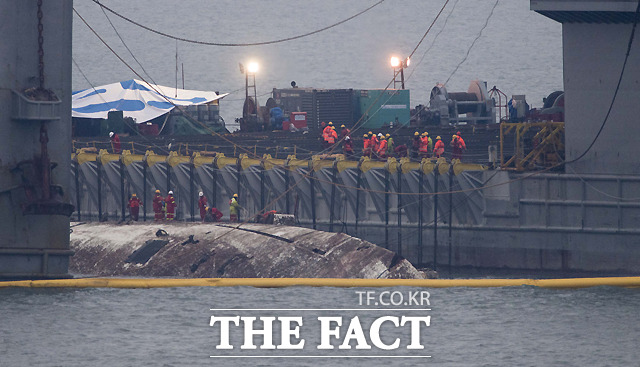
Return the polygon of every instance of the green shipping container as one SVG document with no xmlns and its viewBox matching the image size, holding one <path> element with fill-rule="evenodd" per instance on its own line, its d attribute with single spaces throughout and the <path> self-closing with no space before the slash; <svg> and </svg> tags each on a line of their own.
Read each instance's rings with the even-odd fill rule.
<svg viewBox="0 0 640 367">
<path fill-rule="evenodd" d="M 363 117 L 363 127 L 371 129 L 380 128 L 380 127 L 399 124 L 405 126 L 409 125 L 410 121 L 410 91 L 406 89 L 402 90 L 389 89 L 387 90 L 364 90 L 356 91 L 356 95 L 359 99 L 359 115 Z"/>
</svg>

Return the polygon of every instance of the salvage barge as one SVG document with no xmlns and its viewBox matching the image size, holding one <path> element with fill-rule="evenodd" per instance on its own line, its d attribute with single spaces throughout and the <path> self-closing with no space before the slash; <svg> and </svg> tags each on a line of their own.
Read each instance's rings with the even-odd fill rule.
<svg viewBox="0 0 640 367">
<path fill-rule="evenodd" d="M 597 2 L 598 6 L 582 1 L 566 2 L 549 0 L 531 2 L 531 9 L 563 23 L 565 107 L 564 165 L 556 166 L 561 172 L 545 170 L 529 173 L 504 169 L 489 170 L 487 163 L 471 167 L 458 162 L 428 160 L 417 162 L 392 159 L 382 162 L 369 160 L 353 161 L 323 156 L 303 160 L 299 157 L 224 155 L 215 156 L 168 154 L 113 155 L 107 152 L 76 152 L 76 177 L 85 185 L 110 187 L 110 194 L 104 194 L 102 211 L 96 209 L 95 194 L 78 194 L 80 211 L 93 215 L 107 212 L 118 215 L 123 197 L 122 180 L 140 194 L 145 187 L 178 190 L 184 218 L 189 219 L 197 191 L 200 187 L 224 213 L 226 200 L 237 191 L 245 207 L 255 210 L 265 208 L 296 214 L 301 225 L 325 230 L 346 232 L 395 250 L 415 264 L 485 267 L 506 267 L 519 269 L 640 273 L 640 230 L 636 227 L 640 213 L 640 164 L 636 158 L 640 152 L 635 137 L 640 135 L 640 125 L 632 123 L 640 113 L 638 79 L 640 73 L 639 48 L 629 46 L 629 33 L 638 17 L 634 3 Z M 606 114 L 613 102 L 612 114 Z"/>
</svg>

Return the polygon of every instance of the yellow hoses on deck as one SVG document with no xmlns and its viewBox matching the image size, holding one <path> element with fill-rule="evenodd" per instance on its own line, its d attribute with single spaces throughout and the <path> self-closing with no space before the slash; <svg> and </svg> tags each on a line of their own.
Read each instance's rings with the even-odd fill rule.
<svg viewBox="0 0 640 367">
<path fill-rule="evenodd" d="M 527 285 L 548 288 L 583 288 L 597 286 L 640 287 L 640 277 L 604 277 L 602 278 L 529 279 L 348 279 L 326 278 L 190 278 L 186 279 L 164 278 L 88 278 L 70 279 L 10 281 L 0 282 L 0 288 L 20 287 L 27 288 L 149 288 L 213 286 L 224 287 L 241 286 L 262 287 L 271 288 L 297 286 L 318 287 L 391 287 L 402 286 L 432 288 L 463 287 L 507 287 Z"/>
</svg>

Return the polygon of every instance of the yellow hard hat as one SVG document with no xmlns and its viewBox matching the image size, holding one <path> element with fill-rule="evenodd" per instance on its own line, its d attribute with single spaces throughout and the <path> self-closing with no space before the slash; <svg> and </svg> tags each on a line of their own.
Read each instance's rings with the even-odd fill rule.
<svg viewBox="0 0 640 367">
<path fill-rule="evenodd" d="M 422 136 L 426 136 L 427 134 L 428 133 L 424 132 L 423 131 Z"/>
<path fill-rule="evenodd" d="M 369 135 L 373 134 L 372 131 L 369 131 L 368 133 Z"/>
<path fill-rule="evenodd" d="M 441 140 L 441 138 L 442 137 L 438 136 L 437 135 L 436 140 Z"/>
<path fill-rule="evenodd" d="M 331 122 L 329 122 L 328 125 L 331 126 L 334 124 Z"/>
<path fill-rule="evenodd" d="M 341 128 L 345 128 L 346 127 L 343 123 L 341 126 Z"/>
<path fill-rule="evenodd" d="M 238 197 L 238 194 L 234 194 L 233 197 L 236 198 Z"/>
<path fill-rule="evenodd" d="M 384 136 L 387 138 L 391 137 L 390 136 L 390 134 L 388 133 Z"/>
<path fill-rule="evenodd" d="M 132 196 L 135 197 L 136 197 L 136 193 L 133 193 Z"/>
<path fill-rule="evenodd" d="M 429 134 L 429 133 L 425 131 L 425 133 L 424 134 L 428 136 Z"/>
<path fill-rule="evenodd" d="M 333 126 L 331 126 L 332 130 L 335 130 L 335 127 Z"/>
<path fill-rule="evenodd" d="M 156 190 L 155 193 L 160 193 L 160 190 Z"/>
<path fill-rule="evenodd" d="M 365 138 L 369 137 L 367 136 L 369 135 L 365 133 L 363 136 Z"/>
<path fill-rule="evenodd" d="M 454 134 L 452 137 L 453 138 L 458 138 L 458 136 Z"/>
<path fill-rule="evenodd" d="M 419 132 L 416 131 L 414 134 L 414 136 L 419 136 L 420 135 Z"/>
</svg>

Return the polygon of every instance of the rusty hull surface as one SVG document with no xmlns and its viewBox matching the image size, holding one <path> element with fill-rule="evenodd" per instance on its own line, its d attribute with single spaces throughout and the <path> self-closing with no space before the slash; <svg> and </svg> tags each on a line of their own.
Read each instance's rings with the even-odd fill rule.
<svg viewBox="0 0 640 367">
<path fill-rule="evenodd" d="M 239 231 L 228 224 L 174 223 L 156 223 L 112 224 L 98 223 L 72 223 L 71 248 L 76 253 L 70 260 L 70 272 L 75 274 L 105 276 L 179 277 L 189 278 L 212 277 L 256 277 L 365 278 L 424 278 L 424 274 L 416 269 L 405 259 L 390 251 L 363 240 L 345 234 L 324 232 L 301 227 L 260 224 L 244 224 Z M 126 262 L 132 254 L 154 240 L 164 240 L 169 241 L 144 263 Z M 168 236 L 156 236 L 160 228 L 166 232 Z M 188 240 L 193 235 L 193 242 Z"/>
</svg>

